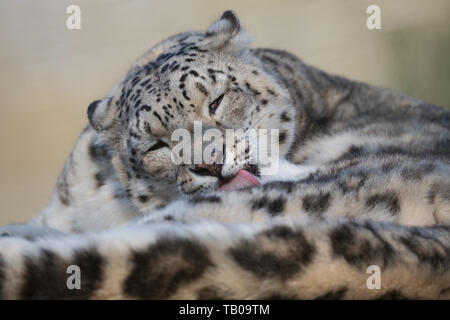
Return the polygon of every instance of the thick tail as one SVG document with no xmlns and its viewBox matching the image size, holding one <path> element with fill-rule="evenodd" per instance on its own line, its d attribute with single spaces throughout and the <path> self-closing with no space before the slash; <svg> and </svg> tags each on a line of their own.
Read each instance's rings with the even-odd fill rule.
<svg viewBox="0 0 450 320">
<path fill-rule="evenodd" d="M 91 236 L 70 236 L 33 242 L 12 237 L 0 239 L 0 296 L 4 299 L 85 299 L 129 298 L 152 299 L 255 299 L 278 298 L 313 299 L 319 298 L 348 299 L 409 298 L 450 299 L 450 227 L 409 227 L 377 222 L 340 220 L 332 222 L 312 221 L 306 224 L 285 220 L 260 224 L 246 224 L 230 225 L 208 222 L 199 222 L 192 224 L 154 224 L 126 227 Z"/>
</svg>

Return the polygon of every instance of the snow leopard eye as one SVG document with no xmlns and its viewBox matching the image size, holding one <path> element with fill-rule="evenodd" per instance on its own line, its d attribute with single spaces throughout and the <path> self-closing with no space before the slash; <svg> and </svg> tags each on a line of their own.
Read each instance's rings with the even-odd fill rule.
<svg viewBox="0 0 450 320">
<path fill-rule="evenodd" d="M 162 148 L 167 147 L 169 147 L 167 146 L 169 145 L 164 142 L 160 140 L 158 140 L 153 146 L 149 148 L 146 152 L 150 152 L 155 151 Z"/>
<path fill-rule="evenodd" d="M 214 115 L 216 111 L 222 101 L 224 94 L 222 94 L 211 103 L 210 102 L 209 109 L 210 114 Z"/>
</svg>

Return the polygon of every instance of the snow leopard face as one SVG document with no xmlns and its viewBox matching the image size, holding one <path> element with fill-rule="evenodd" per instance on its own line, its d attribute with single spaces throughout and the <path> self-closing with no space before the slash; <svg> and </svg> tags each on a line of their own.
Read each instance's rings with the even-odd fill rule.
<svg viewBox="0 0 450 320">
<path fill-rule="evenodd" d="M 88 113 L 91 125 L 105 137 L 113 153 L 113 162 L 122 183 L 135 203 L 141 208 L 145 208 L 157 196 L 163 203 L 183 194 L 194 194 L 218 189 L 243 170 L 257 176 L 260 170 L 258 155 L 251 154 L 250 147 L 237 148 L 238 142 L 235 138 L 234 143 L 224 142 L 221 147 L 212 149 L 211 156 L 221 156 L 222 162 L 202 159 L 210 164 L 194 164 L 195 151 L 191 153 L 191 163 L 176 164 L 171 155 L 178 142 L 172 136 L 177 129 L 183 129 L 190 134 L 192 144 L 199 137 L 194 134 L 196 124 L 201 123 L 201 133 L 211 128 L 225 136 L 227 129 L 240 129 L 244 134 L 253 129 L 277 129 L 277 136 L 271 136 L 272 131 L 266 131 L 268 141 L 278 145 L 280 157 L 286 154 L 294 138 L 295 109 L 286 90 L 278 84 L 276 76 L 263 69 L 259 61 L 255 61 L 247 55 L 248 36 L 243 32 L 235 15 L 226 11 L 206 32 L 178 34 L 158 44 L 138 59 L 126 76 L 105 99 L 92 103 L 89 108 Z M 203 143 L 203 149 L 209 144 Z"/>
</svg>

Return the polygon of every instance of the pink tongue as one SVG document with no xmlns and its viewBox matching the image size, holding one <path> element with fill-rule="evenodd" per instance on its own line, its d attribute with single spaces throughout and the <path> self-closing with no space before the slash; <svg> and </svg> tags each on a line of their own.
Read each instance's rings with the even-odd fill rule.
<svg viewBox="0 0 450 320">
<path fill-rule="evenodd" d="M 228 191 L 235 190 L 246 187 L 251 186 L 256 186 L 260 185 L 260 183 L 255 176 L 250 173 L 247 171 L 242 169 L 238 173 L 232 180 L 225 184 L 221 186 L 218 190 L 223 191 Z"/>
</svg>

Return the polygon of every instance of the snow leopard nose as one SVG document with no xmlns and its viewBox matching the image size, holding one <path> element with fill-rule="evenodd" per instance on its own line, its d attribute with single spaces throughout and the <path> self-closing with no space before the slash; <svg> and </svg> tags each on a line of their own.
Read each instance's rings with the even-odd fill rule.
<svg viewBox="0 0 450 320">
<path fill-rule="evenodd" d="M 212 162 L 210 164 L 208 163 L 195 164 L 192 168 L 188 169 L 192 172 L 197 175 L 208 176 L 214 176 L 219 178 L 220 180 L 222 177 L 222 157 L 223 153 L 222 153 L 215 148 L 213 148 L 208 162 Z"/>
<path fill-rule="evenodd" d="M 200 164 L 194 165 L 194 167 L 190 169 L 193 173 L 198 175 L 205 176 L 214 176 L 220 178 L 222 177 L 221 173 L 222 169 L 222 164 L 218 164 L 214 163 L 215 164 L 210 164 L 202 163 L 204 164 Z"/>
</svg>

